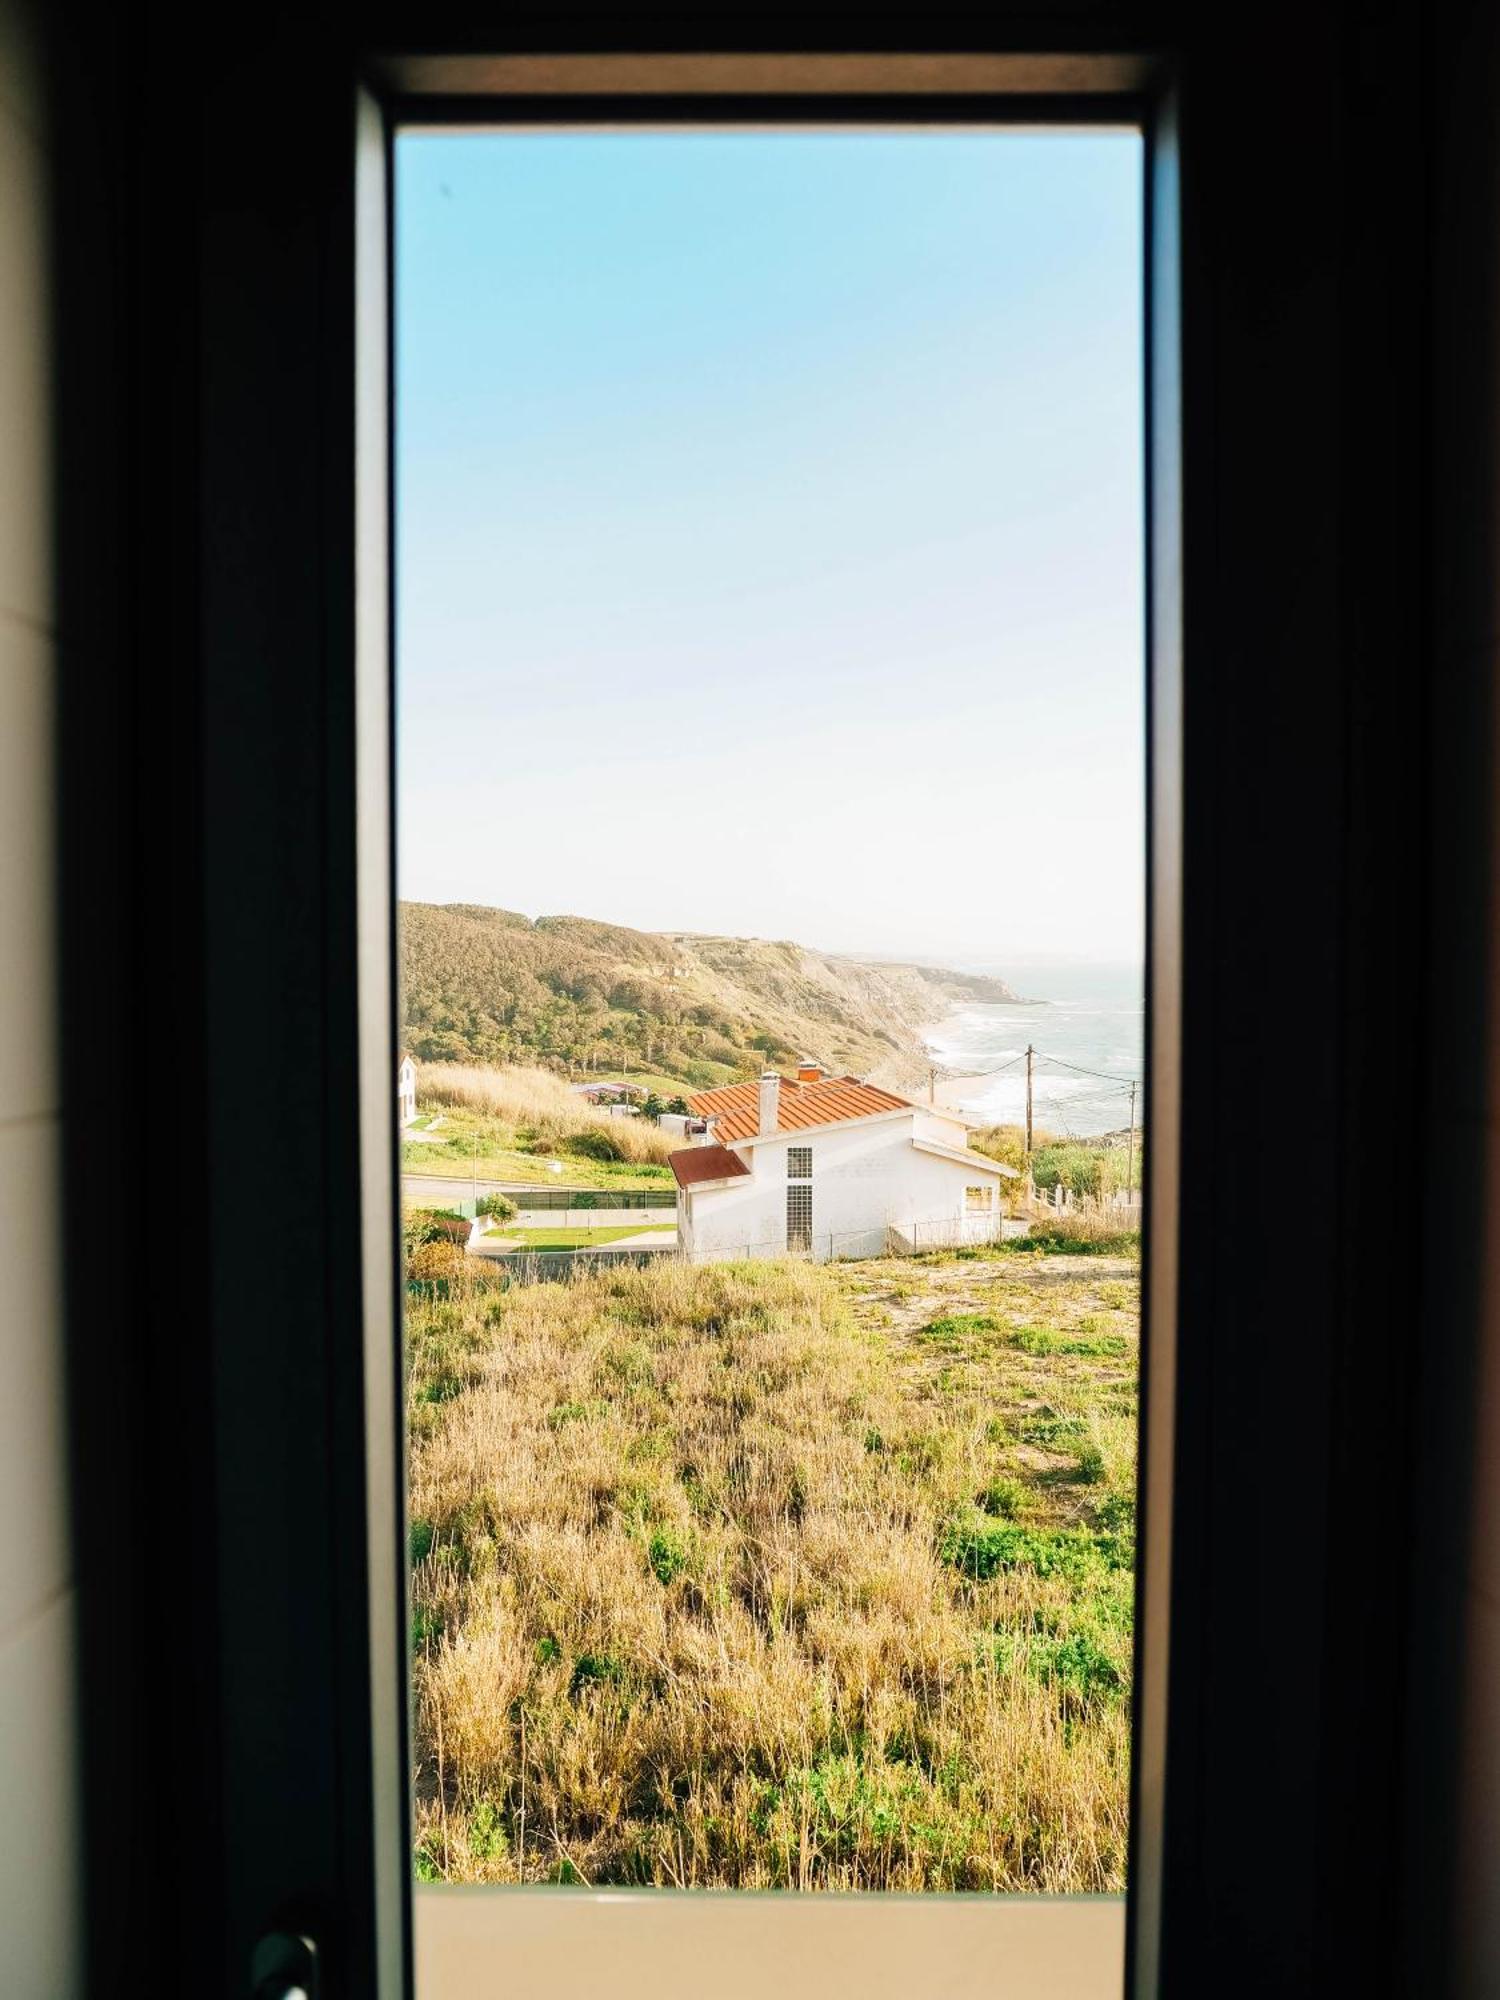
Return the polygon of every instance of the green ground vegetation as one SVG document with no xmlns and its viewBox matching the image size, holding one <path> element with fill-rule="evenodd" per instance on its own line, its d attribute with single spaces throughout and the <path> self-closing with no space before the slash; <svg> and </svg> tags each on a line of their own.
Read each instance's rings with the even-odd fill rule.
<svg viewBox="0 0 1500 2000">
<path fill-rule="evenodd" d="M 407 1173 L 460 1178 L 477 1172 L 478 1179 L 609 1188 L 656 1188 L 673 1186 L 671 1171 L 664 1163 L 592 1158 L 586 1147 L 597 1142 L 589 1135 L 560 1135 L 550 1128 L 516 1118 L 459 1106 L 445 1106 L 438 1115 L 442 1119 L 430 1141 L 403 1140 L 401 1151 L 402 1169 Z M 555 1175 L 549 1165 L 556 1158 L 564 1171 Z"/>
<path fill-rule="evenodd" d="M 796 1262 L 631 1268 L 503 1290 L 454 1257 L 452 1284 L 415 1289 L 408 1310 L 417 1873 L 443 1880 L 815 1889 L 1116 1891 L 1124 1883 L 1132 1661 L 1138 1287 L 1131 1260 L 1029 1253 L 812 1266 Z"/>
<path fill-rule="evenodd" d="M 1144 1141 L 1142 1129 L 1137 1128 L 1132 1148 L 1125 1133 L 1112 1133 L 1103 1138 L 1071 1139 L 1044 1132 L 1034 1132 L 1031 1171 L 1033 1182 L 1039 1193 L 1049 1196 L 1059 1184 L 1070 1193 L 1094 1199 L 1132 1188 L 1138 1193 L 1144 1183 Z M 976 1129 L 969 1136 L 973 1148 L 1023 1171 L 1026 1165 L 1025 1130 L 1019 1125 L 1002 1124 Z"/>
</svg>

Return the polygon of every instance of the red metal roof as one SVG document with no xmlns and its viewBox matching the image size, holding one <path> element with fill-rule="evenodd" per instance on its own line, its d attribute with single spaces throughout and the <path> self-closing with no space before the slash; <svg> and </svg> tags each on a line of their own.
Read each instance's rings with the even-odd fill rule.
<svg viewBox="0 0 1500 2000">
<path fill-rule="evenodd" d="M 679 1150 L 669 1154 L 669 1164 L 679 1187 L 691 1187 L 708 1181 L 747 1176 L 751 1169 L 739 1156 L 719 1145 L 702 1145 Z"/>
<path fill-rule="evenodd" d="M 777 1131 L 797 1130 L 867 1117 L 892 1110 L 914 1108 L 911 1100 L 850 1077 L 828 1078 L 816 1083 L 803 1083 L 784 1077 L 780 1078 Z M 715 1119 L 717 1136 L 732 1142 L 755 1137 L 759 1130 L 759 1082 L 748 1082 L 696 1093 L 686 1099 L 695 1116 Z"/>
</svg>

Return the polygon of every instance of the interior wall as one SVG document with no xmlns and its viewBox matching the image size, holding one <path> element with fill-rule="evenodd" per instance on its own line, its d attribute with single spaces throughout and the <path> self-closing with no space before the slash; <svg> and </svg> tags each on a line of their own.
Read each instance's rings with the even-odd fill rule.
<svg viewBox="0 0 1500 2000">
<path fill-rule="evenodd" d="M 53 150 L 37 10 L 29 0 L 0 0 L 0 1370 L 0 1778 L 0 1931 L 5 1961 L 0 1983 L 14 2000 L 61 2000 L 82 1989 L 74 1670 L 77 1597 L 69 1531 L 59 1183 L 61 1137 L 54 923 L 55 719 L 59 634 L 51 545 L 52 509 L 50 238 Z"/>
</svg>

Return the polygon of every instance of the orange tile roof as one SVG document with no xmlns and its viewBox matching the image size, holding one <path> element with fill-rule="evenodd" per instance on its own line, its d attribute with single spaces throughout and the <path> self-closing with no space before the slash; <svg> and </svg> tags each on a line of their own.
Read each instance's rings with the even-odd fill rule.
<svg viewBox="0 0 1500 2000">
<path fill-rule="evenodd" d="M 828 1078 L 808 1085 L 783 1076 L 780 1081 L 777 1130 L 800 1130 L 912 1107 L 912 1100 L 850 1077 Z M 686 1099 L 693 1115 L 716 1120 L 714 1138 L 732 1143 L 757 1136 L 759 1128 L 759 1082 L 748 1082 L 695 1093 Z"/>
<path fill-rule="evenodd" d="M 747 1176 L 751 1170 L 740 1157 L 720 1145 L 700 1145 L 675 1151 L 668 1156 L 668 1161 L 679 1188 L 690 1188 L 703 1182 Z"/>
</svg>

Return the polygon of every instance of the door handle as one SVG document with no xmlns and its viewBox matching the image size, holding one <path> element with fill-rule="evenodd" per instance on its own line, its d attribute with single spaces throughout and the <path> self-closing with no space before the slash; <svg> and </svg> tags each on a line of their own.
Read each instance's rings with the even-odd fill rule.
<svg viewBox="0 0 1500 2000">
<path fill-rule="evenodd" d="M 318 1955 L 315 1943 L 305 1936 L 279 1932 L 267 1934 L 256 1944 L 251 1961 L 251 1993 L 254 2000 L 319 2000 Z"/>
</svg>

